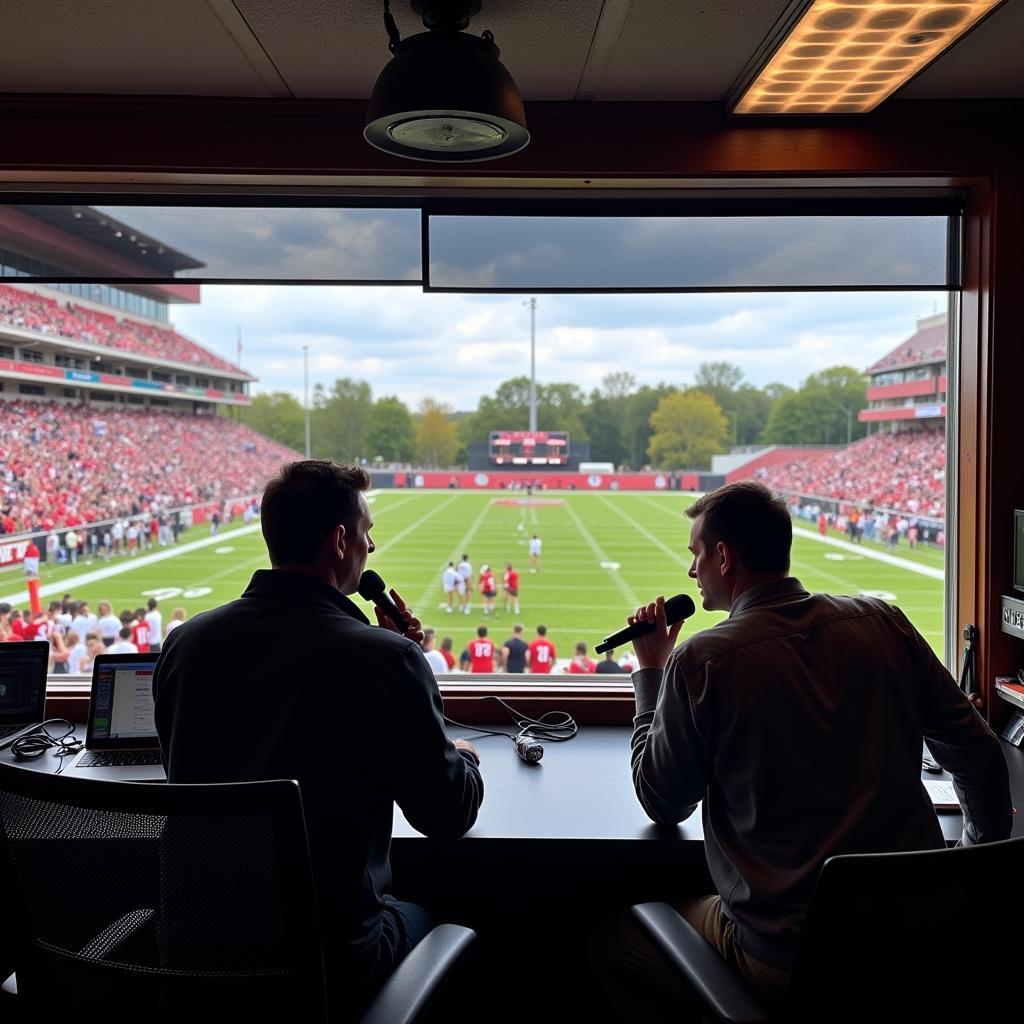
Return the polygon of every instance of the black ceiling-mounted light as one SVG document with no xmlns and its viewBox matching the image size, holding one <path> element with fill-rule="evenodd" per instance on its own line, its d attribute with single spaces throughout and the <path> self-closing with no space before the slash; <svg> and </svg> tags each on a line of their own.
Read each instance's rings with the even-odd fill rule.
<svg viewBox="0 0 1024 1024">
<path fill-rule="evenodd" d="M 393 58 L 380 74 L 370 97 L 363 137 L 376 148 L 401 157 L 434 162 L 471 162 L 501 158 L 523 149 L 530 141 L 522 100 L 514 81 L 499 59 L 499 51 L 489 30 L 478 37 L 463 32 L 481 8 L 480 0 L 412 0 L 412 9 L 421 16 L 428 31 L 401 40 L 386 0 L 383 12 Z"/>
</svg>

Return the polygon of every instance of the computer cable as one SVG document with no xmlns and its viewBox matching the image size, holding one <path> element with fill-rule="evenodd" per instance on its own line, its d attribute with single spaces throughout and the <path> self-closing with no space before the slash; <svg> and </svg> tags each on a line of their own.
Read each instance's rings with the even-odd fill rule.
<svg viewBox="0 0 1024 1024">
<path fill-rule="evenodd" d="M 61 760 L 55 774 L 61 774 L 64 768 L 64 759 L 80 751 L 84 742 L 74 737 L 75 725 L 65 718 L 53 718 L 45 721 L 38 726 L 35 731 L 14 741 L 10 749 L 16 760 L 32 760 L 42 756 L 49 748 L 56 747 L 52 754 Z M 59 735 L 50 734 L 49 727 L 58 725 L 67 726 L 66 731 Z"/>
<path fill-rule="evenodd" d="M 444 715 L 444 720 L 448 723 L 480 734 L 504 736 L 513 742 L 517 754 L 525 763 L 536 764 L 543 756 L 543 747 L 539 741 L 562 742 L 573 738 L 578 733 L 578 725 L 569 713 L 553 711 L 546 713 L 539 718 L 532 718 L 513 708 L 501 698 L 491 695 L 473 700 L 495 700 L 503 707 L 518 730 L 515 734 L 500 730 L 491 730 L 458 722 Z"/>
</svg>

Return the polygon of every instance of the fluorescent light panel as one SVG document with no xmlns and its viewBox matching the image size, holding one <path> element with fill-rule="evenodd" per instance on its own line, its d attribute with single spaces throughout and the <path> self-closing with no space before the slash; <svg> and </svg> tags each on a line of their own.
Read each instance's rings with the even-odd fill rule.
<svg viewBox="0 0 1024 1024">
<path fill-rule="evenodd" d="M 733 108 L 735 114 L 792 114 L 865 113 L 876 107 L 1004 0 L 923 0 L 899 2 L 880 0 L 815 0 Z"/>
</svg>

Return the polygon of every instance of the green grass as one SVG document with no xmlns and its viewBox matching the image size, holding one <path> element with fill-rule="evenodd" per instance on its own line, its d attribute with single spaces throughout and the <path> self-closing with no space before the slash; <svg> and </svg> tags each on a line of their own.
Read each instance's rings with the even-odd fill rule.
<svg viewBox="0 0 1024 1024">
<path fill-rule="evenodd" d="M 550 507 L 498 504 L 514 496 L 489 493 L 382 491 L 372 498 L 376 552 L 368 563 L 402 594 L 424 624 L 453 637 L 458 652 L 484 622 L 498 644 L 508 636 L 514 621 L 522 622 L 530 639 L 538 622 L 546 624 L 561 659 L 571 657 L 573 644 L 582 639 L 591 649 L 604 635 L 620 627 L 632 607 L 659 594 L 688 593 L 696 598 L 696 585 L 687 578 L 689 521 L 681 514 L 689 499 L 681 494 L 642 493 L 544 495 L 561 502 Z M 101 581 L 68 587 L 76 598 L 111 600 L 115 611 L 144 604 L 148 591 L 177 588 L 181 593 L 158 598 L 166 622 L 173 607 L 184 606 L 190 615 L 233 599 L 243 591 L 254 569 L 269 565 L 260 531 L 242 534 L 232 526 L 223 529 L 216 543 L 151 565 L 131 567 L 128 558 L 112 562 L 128 570 Z M 843 594 L 876 593 L 898 604 L 939 654 L 943 655 L 943 582 L 869 557 L 876 548 L 866 544 L 863 551 L 851 552 L 796 535 L 793 552 L 793 571 L 810 590 Z M 487 561 L 499 579 L 498 614 L 485 620 L 476 594 L 472 616 L 444 613 L 441 572 L 449 559 L 457 561 L 466 550 L 476 571 Z M 501 571 L 508 560 L 520 571 L 522 615 L 501 612 Z M 76 567 L 62 566 L 43 574 L 42 585 L 56 584 L 107 565 L 82 561 Z M 529 573 L 527 541 L 535 531 L 544 540 L 541 572 Z M 894 553 L 933 568 L 942 566 L 941 551 L 908 552 L 905 545 Z M 683 634 L 707 627 L 723 616 L 698 609 Z M 23 585 L 19 574 L 0 575 L 0 597 L 12 594 Z M 182 544 L 209 536 L 207 527 L 198 527 L 182 535 Z"/>
</svg>

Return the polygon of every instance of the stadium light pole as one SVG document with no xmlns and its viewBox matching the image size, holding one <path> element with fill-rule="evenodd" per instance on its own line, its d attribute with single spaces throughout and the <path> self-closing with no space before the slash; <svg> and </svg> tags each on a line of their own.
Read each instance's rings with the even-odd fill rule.
<svg viewBox="0 0 1024 1024">
<path fill-rule="evenodd" d="M 847 419 L 847 447 L 852 443 L 852 419 L 853 411 L 852 406 L 844 405 L 824 396 L 828 402 L 846 413 Z"/>
<path fill-rule="evenodd" d="M 304 407 L 305 429 L 305 456 L 307 460 L 311 458 L 311 431 L 309 397 L 309 345 L 303 345 L 304 361 Z"/>
<path fill-rule="evenodd" d="M 534 434 L 537 430 L 536 384 L 535 377 L 535 323 L 536 297 L 531 297 L 528 303 L 524 301 L 523 305 L 528 305 L 530 309 L 530 374 L 529 397 L 529 431 Z"/>
</svg>

